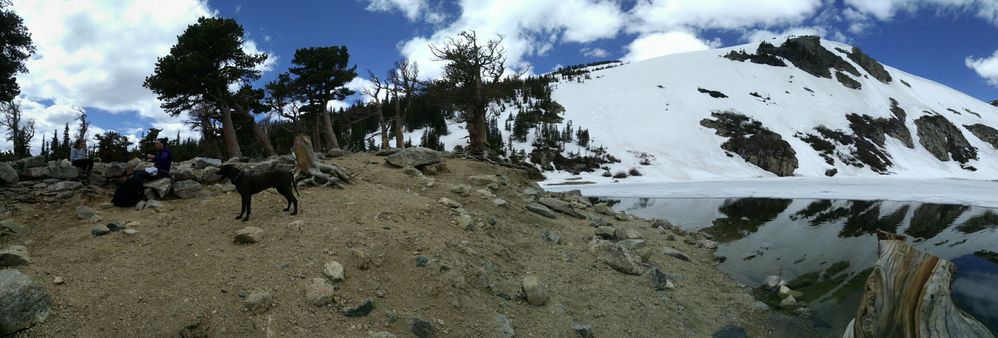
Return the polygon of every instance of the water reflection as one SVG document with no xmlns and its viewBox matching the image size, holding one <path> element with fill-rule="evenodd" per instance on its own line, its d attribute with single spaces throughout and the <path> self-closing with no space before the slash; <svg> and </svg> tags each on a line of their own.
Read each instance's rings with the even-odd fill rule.
<svg viewBox="0 0 998 338">
<path fill-rule="evenodd" d="M 953 298 L 959 307 L 976 317 L 993 332 L 998 332 L 998 252 L 998 210 L 960 205 L 881 201 L 803 200 L 756 198 L 738 199 L 622 199 L 613 207 L 644 218 L 664 218 L 691 230 L 701 230 L 712 235 L 721 244 L 715 254 L 726 258 L 718 267 L 740 282 L 749 285 L 761 285 L 766 276 L 777 275 L 790 282 L 792 288 L 804 293 L 802 298 L 814 312 L 817 318 L 816 326 L 829 336 L 839 336 L 856 311 L 864 282 L 877 258 L 875 232 L 881 230 L 909 235 L 918 248 L 954 262 L 958 268 L 953 285 Z"/>
</svg>

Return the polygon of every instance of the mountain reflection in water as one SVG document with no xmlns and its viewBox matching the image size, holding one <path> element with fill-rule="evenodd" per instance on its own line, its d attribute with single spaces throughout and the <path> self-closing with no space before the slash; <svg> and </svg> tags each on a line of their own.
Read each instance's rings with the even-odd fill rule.
<svg viewBox="0 0 998 338">
<path fill-rule="evenodd" d="M 816 315 L 815 325 L 829 336 L 840 336 L 856 311 L 865 280 L 877 259 L 875 234 L 877 230 L 906 234 L 915 247 L 951 261 L 958 267 L 952 286 L 954 302 L 983 323 L 993 332 L 998 332 L 998 252 L 998 210 L 961 205 L 881 201 L 826 200 L 753 198 L 733 199 L 618 199 L 614 209 L 647 219 L 664 218 L 689 230 L 698 230 L 710 234 L 719 244 L 716 255 L 725 258 L 718 267 L 740 282 L 753 287 L 761 285 L 766 276 L 778 275 L 789 282 L 791 288 L 805 293 L 801 298 Z"/>
</svg>

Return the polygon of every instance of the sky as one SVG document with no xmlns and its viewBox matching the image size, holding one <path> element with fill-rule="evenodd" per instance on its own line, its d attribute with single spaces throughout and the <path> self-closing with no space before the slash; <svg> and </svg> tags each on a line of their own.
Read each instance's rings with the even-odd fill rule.
<svg viewBox="0 0 998 338">
<path fill-rule="evenodd" d="M 432 56 L 428 45 L 439 44 L 465 30 L 475 30 L 481 39 L 502 37 L 507 54 L 507 69 L 540 75 L 562 66 L 616 59 L 632 62 L 675 53 L 747 44 L 775 37 L 811 34 L 857 46 L 882 63 L 943 84 L 983 100 L 998 100 L 998 0 L 444 0 L 303 0 L 299 1 L 187 0 L 156 1 L 140 0 L 79 1 L 47 0 L 13 0 L 13 9 L 23 18 L 38 50 L 27 63 L 29 73 L 16 76 L 23 92 L 19 98 L 26 117 L 36 121 L 33 154 L 39 150 L 43 133 L 49 139 L 53 131 L 73 122 L 76 109 L 85 108 L 92 121 L 91 134 L 113 129 L 134 139 L 149 127 L 164 129 L 163 135 L 187 137 L 199 134 L 184 124 L 185 116 L 168 116 L 153 93 L 141 85 L 145 77 L 152 74 L 157 58 L 166 55 L 180 33 L 200 16 L 233 17 L 246 31 L 243 47 L 247 52 L 268 54 L 258 88 L 287 70 L 296 48 L 345 45 L 361 76 L 347 86 L 358 91 L 366 85 L 366 69 L 383 76 L 395 61 L 406 57 L 418 62 L 422 79 L 440 77 L 443 65 Z M 360 99 L 358 95 L 330 105 L 343 106 Z M 4 141 L 0 148 L 7 151 L 12 146 Z"/>
</svg>

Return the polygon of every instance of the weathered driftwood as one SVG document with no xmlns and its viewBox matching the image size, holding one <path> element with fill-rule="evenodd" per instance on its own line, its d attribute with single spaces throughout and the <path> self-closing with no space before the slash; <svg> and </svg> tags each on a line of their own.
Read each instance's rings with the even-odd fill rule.
<svg viewBox="0 0 998 338">
<path fill-rule="evenodd" d="M 314 185 L 319 186 L 333 186 L 343 188 L 339 182 L 344 182 L 350 184 L 351 176 L 343 170 L 336 166 L 323 163 L 319 161 L 313 149 L 314 149 L 310 139 L 304 135 L 300 134 L 295 137 L 294 150 L 297 168 L 295 174 L 296 182 L 302 180 L 307 180 Z"/>
<path fill-rule="evenodd" d="M 863 295 L 855 317 L 844 333 L 843 338 L 860 337 L 995 337 L 981 323 L 955 306 L 952 301 L 950 288 L 955 266 L 950 262 L 912 247 L 894 235 L 879 234 L 879 260 L 865 283 Z"/>
</svg>

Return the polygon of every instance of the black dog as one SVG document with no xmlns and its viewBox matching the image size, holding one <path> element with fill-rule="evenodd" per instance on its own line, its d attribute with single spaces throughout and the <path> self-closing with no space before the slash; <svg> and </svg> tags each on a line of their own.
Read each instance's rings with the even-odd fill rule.
<svg viewBox="0 0 998 338">
<path fill-rule="evenodd" d="M 251 196 L 257 193 L 272 187 L 287 199 L 288 204 L 284 211 L 288 211 L 294 203 L 294 209 L 290 215 L 297 215 L 298 201 L 292 193 L 292 188 L 296 194 L 298 189 L 294 186 L 294 178 L 291 172 L 284 170 L 276 170 L 255 174 L 247 173 L 231 165 L 223 165 L 218 172 L 222 176 L 229 179 L 241 196 L 242 202 L 241 211 L 239 215 L 236 219 L 242 218 L 242 221 L 247 221 L 249 217 L 251 208 Z"/>
</svg>

